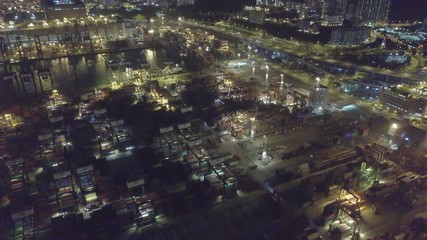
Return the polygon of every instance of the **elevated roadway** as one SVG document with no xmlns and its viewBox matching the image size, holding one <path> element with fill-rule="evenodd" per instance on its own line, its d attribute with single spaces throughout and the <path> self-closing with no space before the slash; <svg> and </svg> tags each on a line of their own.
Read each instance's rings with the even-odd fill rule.
<svg viewBox="0 0 427 240">
<path fill-rule="evenodd" d="M 331 47 L 319 45 L 320 44 L 304 43 L 280 39 L 269 35 L 269 38 L 263 37 L 259 31 L 250 31 L 235 26 L 223 25 L 224 24 L 208 25 L 200 22 L 183 21 L 179 22 L 190 27 L 204 29 L 229 38 L 232 38 L 247 44 L 268 50 L 280 52 L 310 67 L 314 66 L 305 60 L 311 60 L 320 63 L 334 65 L 338 67 L 353 69 L 357 71 L 373 74 L 381 74 L 387 76 L 404 79 L 415 82 L 422 82 L 426 80 L 425 77 L 416 75 L 412 73 L 403 71 L 383 69 L 365 65 L 356 64 L 323 56 L 315 55 L 316 54 L 326 53 L 332 49 Z"/>
</svg>

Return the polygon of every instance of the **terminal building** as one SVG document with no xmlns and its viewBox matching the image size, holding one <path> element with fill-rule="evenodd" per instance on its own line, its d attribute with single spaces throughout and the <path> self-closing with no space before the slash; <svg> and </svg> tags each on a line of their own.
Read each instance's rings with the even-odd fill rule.
<svg viewBox="0 0 427 240">
<path fill-rule="evenodd" d="M 380 104 L 388 110 L 394 111 L 397 113 L 405 115 L 410 115 L 418 113 L 425 115 L 426 111 L 426 102 L 424 99 L 420 98 L 406 90 L 402 88 L 394 87 L 389 88 L 384 88 L 381 93 L 379 97 Z"/>
<path fill-rule="evenodd" d="M 341 85 L 341 89 L 346 93 L 358 98 L 363 99 L 375 100 L 378 99 L 383 87 L 387 86 L 386 85 L 378 81 L 377 81 L 370 79 L 357 79 L 359 80 L 355 80 L 343 81 Z"/>
<path fill-rule="evenodd" d="M 75 19 L 82 18 L 86 17 L 86 11 L 85 4 L 80 0 L 41 0 L 41 5 L 45 19 L 64 19 L 62 18 Z"/>
</svg>

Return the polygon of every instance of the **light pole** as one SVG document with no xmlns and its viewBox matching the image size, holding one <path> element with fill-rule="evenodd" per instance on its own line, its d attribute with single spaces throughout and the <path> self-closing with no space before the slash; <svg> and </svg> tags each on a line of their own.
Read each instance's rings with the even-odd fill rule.
<svg viewBox="0 0 427 240">
<path fill-rule="evenodd" d="M 263 135 L 263 146 L 264 144 L 263 156 L 265 154 L 266 156 L 267 149 L 268 139 L 266 135 Z"/>
<path fill-rule="evenodd" d="M 268 86 L 268 81 L 269 71 L 269 67 L 270 66 L 266 65 L 266 71 L 265 80 Z"/>
<path fill-rule="evenodd" d="M 317 86 L 319 87 L 320 85 L 320 78 L 318 77 L 316 77 Z"/>
<path fill-rule="evenodd" d="M 256 62 L 252 61 L 252 77 L 254 77 L 255 71 L 255 63 Z"/>
<path fill-rule="evenodd" d="M 250 127 L 250 134 L 251 138 L 254 138 L 255 130 L 255 118 L 253 117 L 250 118 L 250 124 L 251 122 Z"/>
<path fill-rule="evenodd" d="M 284 75 L 283 74 L 279 75 L 281 76 L 281 80 L 280 85 L 283 86 L 284 80 Z"/>
<path fill-rule="evenodd" d="M 268 139 L 266 135 L 264 135 L 263 138 L 263 143 L 264 147 L 261 158 L 261 161 L 263 165 L 267 165 L 269 160 L 269 158 L 267 154 L 267 147 Z"/>
<path fill-rule="evenodd" d="M 251 52 L 251 46 L 248 46 L 248 60 L 250 60 Z"/>
</svg>

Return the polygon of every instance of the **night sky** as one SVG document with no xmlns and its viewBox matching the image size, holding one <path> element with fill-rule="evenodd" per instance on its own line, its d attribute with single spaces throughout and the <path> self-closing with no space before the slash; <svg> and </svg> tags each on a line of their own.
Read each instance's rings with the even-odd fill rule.
<svg viewBox="0 0 427 240">
<path fill-rule="evenodd" d="M 404 20 L 402 21 L 411 20 L 421 20 L 427 17 L 427 0 L 392 0 L 392 5 L 390 11 L 390 20 L 393 21 Z M 254 5 L 256 0 L 197 0 L 196 7 L 201 11 L 205 11 L 214 12 L 219 11 L 224 12 L 237 11 L 241 10 L 244 5 Z"/>
<path fill-rule="evenodd" d="M 389 17 L 390 21 L 395 21 L 404 20 L 402 21 L 411 20 L 409 21 L 417 20 L 421 20 L 425 18 L 427 18 L 427 0 L 392 0 L 392 3 Z"/>
</svg>

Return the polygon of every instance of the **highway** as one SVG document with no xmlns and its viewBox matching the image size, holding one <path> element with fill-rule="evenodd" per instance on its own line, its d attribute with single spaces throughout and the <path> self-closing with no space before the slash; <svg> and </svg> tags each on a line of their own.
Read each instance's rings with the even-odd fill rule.
<svg viewBox="0 0 427 240">
<path fill-rule="evenodd" d="M 401 78 L 406 78 L 418 82 L 426 81 L 424 78 L 415 74 L 397 70 L 392 70 L 382 69 L 370 66 L 363 65 L 359 65 L 352 63 L 327 57 L 326 54 L 334 48 L 327 46 L 323 46 L 319 44 L 305 43 L 301 43 L 294 41 L 284 40 L 274 37 L 262 37 L 260 32 L 255 31 L 251 31 L 233 26 L 223 24 L 209 25 L 199 22 L 185 21 L 183 20 L 179 23 L 191 27 L 201 28 L 232 37 L 246 43 L 256 46 L 268 49 L 272 51 L 278 51 L 288 55 L 301 62 L 306 63 L 304 58 L 316 60 L 321 63 L 333 64 L 338 66 L 355 69 L 362 72 L 380 74 Z M 315 56 L 320 54 L 324 56 Z"/>
<path fill-rule="evenodd" d="M 327 63 L 349 68 L 352 68 L 369 73 L 377 73 L 400 78 L 407 78 L 416 81 L 426 81 L 423 78 L 415 74 L 411 74 L 406 67 L 398 70 L 389 70 L 370 66 L 351 63 L 327 57 L 330 52 L 338 50 L 343 47 L 335 47 L 327 45 L 316 44 L 305 42 L 291 41 L 270 36 L 270 38 L 263 37 L 259 34 L 234 26 L 219 24 L 215 26 L 223 27 L 228 30 L 238 31 L 239 36 L 246 34 L 246 37 L 254 37 L 256 42 L 261 42 L 265 45 L 270 47 L 271 50 L 275 50 L 284 51 L 299 58 L 299 61 L 307 63 L 307 61 L 303 61 L 304 58 L 309 59 L 313 59 L 319 62 Z M 346 51 L 344 47 L 341 51 Z M 392 50 L 387 52 L 393 52 Z"/>
</svg>

